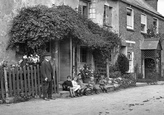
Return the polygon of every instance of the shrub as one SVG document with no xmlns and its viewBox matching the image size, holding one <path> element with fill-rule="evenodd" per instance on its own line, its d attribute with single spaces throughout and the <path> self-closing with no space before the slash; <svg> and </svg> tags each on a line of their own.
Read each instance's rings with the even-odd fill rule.
<svg viewBox="0 0 164 115">
<path fill-rule="evenodd" d="M 121 77 L 121 72 L 119 71 L 114 71 L 116 72 L 112 72 L 109 74 L 110 78 L 116 78 Z"/>
<path fill-rule="evenodd" d="M 116 65 L 121 73 L 124 74 L 129 70 L 129 61 L 127 57 L 125 57 L 127 56 L 121 53 L 118 55 L 118 57 L 116 63 Z"/>
<path fill-rule="evenodd" d="M 143 78 L 143 74 L 142 73 L 138 73 L 137 78 L 138 79 L 142 79 Z"/>
<path fill-rule="evenodd" d="M 147 74 L 147 78 L 153 80 L 153 81 L 157 81 L 158 77 L 158 73 L 156 72 L 151 72 Z"/>
<path fill-rule="evenodd" d="M 118 69 L 116 65 L 110 65 L 109 68 L 109 72 L 111 73 L 117 71 L 118 71 Z"/>
<path fill-rule="evenodd" d="M 136 80 L 134 74 L 124 74 L 122 77 L 121 87 L 124 88 L 130 87 L 131 86 L 135 86 L 136 84 Z"/>
</svg>

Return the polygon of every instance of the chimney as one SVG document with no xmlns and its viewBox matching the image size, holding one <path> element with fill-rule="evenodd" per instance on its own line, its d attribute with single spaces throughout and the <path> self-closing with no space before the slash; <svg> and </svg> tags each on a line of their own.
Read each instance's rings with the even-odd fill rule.
<svg viewBox="0 0 164 115">
<path fill-rule="evenodd" d="M 156 10 L 157 10 L 157 8 L 158 0 L 145 0 L 146 2 Z"/>
</svg>

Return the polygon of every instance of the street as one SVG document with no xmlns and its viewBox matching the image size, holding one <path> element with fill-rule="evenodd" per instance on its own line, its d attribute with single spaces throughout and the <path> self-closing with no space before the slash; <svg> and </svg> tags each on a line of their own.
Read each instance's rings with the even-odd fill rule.
<svg viewBox="0 0 164 115">
<path fill-rule="evenodd" d="M 31 101 L 13 104 L 4 104 L 0 105 L 0 115 L 164 115 L 164 86 L 163 84 L 159 84 L 157 85 L 149 85 L 133 87 L 133 88 L 124 89 L 108 93 L 103 93 L 95 95 L 86 96 L 74 98 L 67 98 L 65 99 L 59 98 L 55 100 L 46 101 L 39 99 L 31 100 Z"/>
</svg>

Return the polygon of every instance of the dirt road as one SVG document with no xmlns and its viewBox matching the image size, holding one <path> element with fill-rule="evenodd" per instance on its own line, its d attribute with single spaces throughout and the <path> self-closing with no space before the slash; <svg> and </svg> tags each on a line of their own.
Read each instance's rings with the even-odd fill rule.
<svg viewBox="0 0 164 115">
<path fill-rule="evenodd" d="M 59 99 L 48 101 L 40 100 L 34 100 L 27 102 L 5 105 L 0 105 L 0 115 L 164 115 L 164 85 L 151 85 L 147 86 L 143 86 L 121 90 L 113 92 L 106 94 L 105 93 L 96 95 L 86 96 L 75 98 L 63 99 Z"/>
</svg>

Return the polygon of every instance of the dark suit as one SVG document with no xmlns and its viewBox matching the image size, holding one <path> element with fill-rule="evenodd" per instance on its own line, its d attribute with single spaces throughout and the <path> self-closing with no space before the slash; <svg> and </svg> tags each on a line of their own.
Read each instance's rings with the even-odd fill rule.
<svg viewBox="0 0 164 115">
<path fill-rule="evenodd" d="M 41 73 L 43 80 L 43 98 L 47 98 L 47 94 L 49 99 L 50 98 L 52 97 L 52 87 L 53 73 L 53 69 L 51 63 L 48 61 L 44 60 L 41 65 Z M 46 82 L 45 78 L 48 78 Z"/>
</svg>

